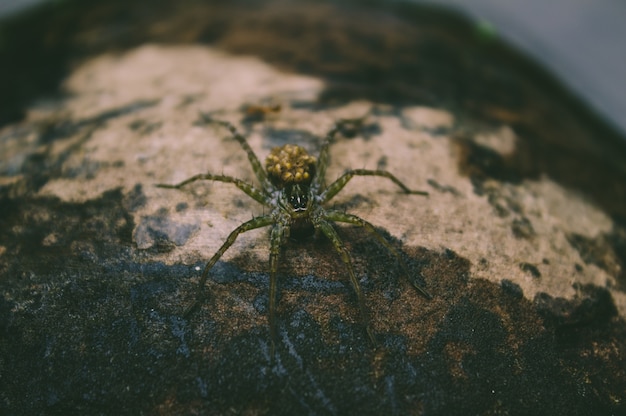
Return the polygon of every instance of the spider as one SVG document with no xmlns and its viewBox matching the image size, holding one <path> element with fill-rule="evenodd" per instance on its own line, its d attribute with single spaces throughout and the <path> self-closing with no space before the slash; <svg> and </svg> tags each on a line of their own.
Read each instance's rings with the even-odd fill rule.
<svg viewBox="0 0 626 416">
<path fill-rule="evenodd" d="M 411 190 L 389 172 L 384 170 L 350 169 L 329 185 L 325 185 L 325 176 L 329 158 L 329 145 L 342 125 L 339 121 L 326 135 L 318 159 L 310 155 L 301 146 L 289 144 L 274 148 L 265 160 L 265 169 L 245 139 L 231 123 L 212 119 L 203 113 L 204 122 L 221 125 L 227 128 L 245 151 L 253 171 L 261 186 L 257 187 L 235 177 L 205 173 L 195 175 L 177 184 L 156 184 L 159 188 L 179 189 L 199 179 L 233 184 L 254 200 L 269 208 L 269 214 L 256 217 L 241 224 L 230 233 L 222 245 L 205 266 L 198 285 L 197 300 L 185 310 L 185 317 L 201 302 L 202 291 L 211 269 L 241 233 L 271 225 L 269 265 L 270 269 L 268 318 L 272 347 L 276 338 L 276 316 L 277 275 L 281 248 L 289 237 L 304 236 L 319 232 L 329 239 L 347 269 L 349 278 L 356 295 L 360 315 L 372 344 L 377 345 L 369 324 L 368 313 L 361 288 L 354 271 L 349 253 L 333 226 L 333 222 L 348 223 L 364 229 L 395 256 L 408 278 L 409 273 L 397 250 L 367 221 L 357 216 L 338 210 L 323 207 L 337 195 L 354 176 L 376 176 L 389 179 L 405 193 L 427 196 L 428 192 Z M 415 288 L 429 300 L 432 296 L 409 278 Z"/>
</svg>

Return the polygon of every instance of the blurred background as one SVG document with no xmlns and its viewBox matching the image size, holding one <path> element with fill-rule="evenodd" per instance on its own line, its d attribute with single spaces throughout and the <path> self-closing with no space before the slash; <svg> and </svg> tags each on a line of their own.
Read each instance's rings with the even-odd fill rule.
<svg viewBox="0 0 626 416">
<path fill-rule="evenodd" d="M 485 30 L 493 32 L 541 63 L 584 100 L 611 124 L 626 135 L 626 49 L 623 43 L 626 39 L 626 2 L 622 0 L 527 0 L 523 1 L 485 0 L 408 0 L 413 2 L 445 6 L 459 10 L 481 24 Z M 56 0 L 0 0 L 0 18 L 5 18 L 43 2 Z"/>
</svg>

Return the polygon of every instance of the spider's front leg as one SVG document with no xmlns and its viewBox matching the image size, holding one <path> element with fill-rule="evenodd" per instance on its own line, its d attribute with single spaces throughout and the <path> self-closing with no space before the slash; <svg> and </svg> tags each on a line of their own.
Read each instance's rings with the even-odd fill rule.
<svg viewBox="0 0 626 416">
<path fill-rule="evenodd" d="M 277 338 L 276 323 L 276 307 L 277 285 L 277 276 L 280 252 L 284 243 L 287 228 L 288 230 L 288 225 L 280 222 L 275 222 L 275 224 L 271 231 L 270 240 L 270 269 L 269 292 L 269 298 L 268 303 L 269 315 L 268 320 L 270 332 L 271 350 L 271 355 L 274 356 L 275 347 Z"/>
<path fill-rule="evenodd" d="M 388 171 L 382 170 L 352 169 L 346 172 L 336 180 L 321 194 L 322 204 L 327 202 L 343 189 L 348 182 L 355 176 L 376 176 L 388 178 L 394 183 L 401 188 L 404 193 L 428 196 L 428 192 L 424 191 L 411 190 L 392 174 Z"/>
<path fill-rule="evenodd" d="M 268 215 L 254 218 L 240 225 L 230 233 L 226 240 L 205 266 L 199 282 L 196 297 L 196 301 L 186 309 L 183 316 L 187 317 L 202 300 L 202 290 L 207 279 L 209 272 L 226 251 L 235 241 L 240 234 L 251 230 L 263 227 L 268 226 L 274 223 L 274 218 Z"/>
<path fill-rule="evenodd" d="M 376 341 L 370 327 L 370 321 L 368 311 L 365 305 L 364 297 L 359 283 L 354 272 L 349 253 L 344 244 L 333 227 L 325 218 L 326 218 L 325 214 L 319 214 L 318 218 L 315 219 L 314 226 L 322 232 L 331 242 L 348 270 L 350 280 L 357 297 L 358 304 L 362 322 L 364 322 L 368 336 L 373 345 L 376 345 Z"/>
</svg>

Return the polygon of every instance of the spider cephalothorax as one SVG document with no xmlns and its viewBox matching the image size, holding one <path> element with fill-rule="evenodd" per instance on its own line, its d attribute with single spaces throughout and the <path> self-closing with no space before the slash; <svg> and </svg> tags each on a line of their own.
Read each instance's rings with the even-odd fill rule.
<svg viewBox="0 0 626 416">
<path fill-rule="evenodd" d="M 374 343 L 374 337 L 369 327 L 367 311 L 360 286 L 353 269 L 349 253 L 332 225 L 333 222 L 341 222 L 363 227 L 396 257 L 407 275 L 409 274 L 397 251 L 370 223 L 357 216 L 338 210 L 323 207 L 355 176 L 376 176 L 388 178 L 408 194 L 429 195 L 423 191 L 412 191 L 389 172 L 382 170 L 352 169 L 346 172 L 328 186 L 325 185 L 325 174 L 329 159 L 329 145 L 334 136 L 340 128 L 339 124 L 329 131 L 320 152 L 319 158 L 312 157 L 300 146 L 287 144 L 273 149 L 266 159 L 265 169 L 242 135 L 229 122 L 215 121 L 207 118 L 206 120 L 226 126 L 246 152 L 254 173 L 261 185 L 260 189 L 232 176 L 208 174 L 199 174 L 175 185 L 159 184 L 161 188 L 179 188 L 198 180 L 208 180 L 232 183 L 253 199 L 270 208 L 269 213 L 243 223 L 230 233 L 226 240 L 205 266 L 199 284 L 199 296 L 207 279 L 210 270 L 241 233 L 261 227 L 271 226 L 270 239 L 270 271 L 269 320 L 272 344 L 275 339 L 275 319 L 278 263 L 281 248 L 289 237 L 309 233 L 316 230 L 328 238 L 346 266 L 351 283 L 357 296 L 360 313 L 366 325 L 368 335 Z M 411 280 L 415 287 L 425 296 L 430 298 L 429 294 Z"/>
</svg>

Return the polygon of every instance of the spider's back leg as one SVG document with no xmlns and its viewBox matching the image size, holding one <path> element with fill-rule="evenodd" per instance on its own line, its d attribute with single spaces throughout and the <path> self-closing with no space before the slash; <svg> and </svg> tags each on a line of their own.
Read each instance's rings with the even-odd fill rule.
<svg viewBox="0 0 626 416">
<path fill-rule="evenodd" d="M 197 174 L 177 184 L 157 184 L 154 186 L 169 189 L 179 189 L 188 184 L 200 180 L 209 180 L 227 183 L 232 183 L 249 196 L 261 204 L 268 205 L 270 204 L 270 196 L 266 193 L 258 189 L 244 181 L 230 176 L 207 174 Z"/>
<path fill-rule="evenodd" d="M 214 120 L 208 114 L 201 113 L 201 116 L 205 122 L 218 124 L 227 127 L 233 136 L 239 143 L 246 153 L 255 175 L 264 188 L 269 189 L 271 184 L 261 163 L 256 155 L 246 140 L 244 136 L 240 134 L 234 126 L 229 121 Z"/>
<path fill-rule="evenodd" d="M 331 130 L 327 134 L 323 144 L 320 151 L 316 168 L 316 175 L 314 179 L 313 186 L 317 189 L 322 189 L 324 183 L 326 171 L 327 167 L 329 163 L 329 148 L 330 144 L 334 138 L 339 129 L 339 124 L 335 124 Z"/>
</svg>

